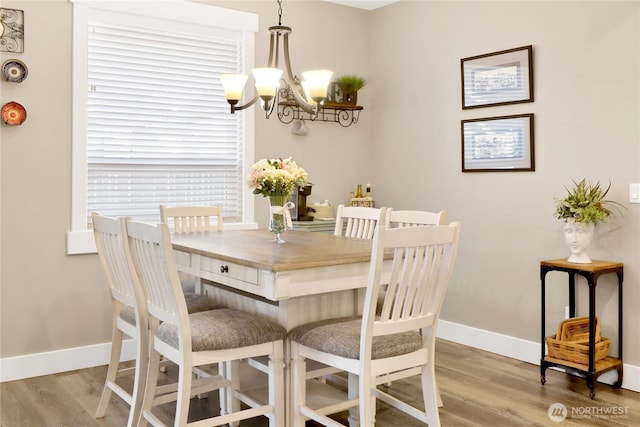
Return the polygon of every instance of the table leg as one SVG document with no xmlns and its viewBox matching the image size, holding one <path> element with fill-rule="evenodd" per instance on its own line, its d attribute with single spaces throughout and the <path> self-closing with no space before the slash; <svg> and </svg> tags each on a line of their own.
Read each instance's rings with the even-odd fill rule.
<svg viewBox="0 0 640 427">
<path fill-rule="evenodd" d="M 621 360 L 623 359 L 623 295 L 623 272 L 621 268 L 617 271 L 618 285 L 618 353 L 617 357 Z M 621 372 L 619 372 L 620 376 L 620 382 L 621 380 Z"/>
<path fill-rule="evenodd" d="M 587 384 L 590 391 L 590 398 L 593 399 L 595 398 L 595 379 L 593 373 L 589 372 L 586 377 Z"/>
<path fill-rule="evenodd" d="M 595 327 L 596 320 L 595 316 L 596 296 L 596 286 L 595 279 L 590 279 L 588 284 L 589 288 L 589 355 L 588 364 L 587 383 L 590 389 L 590 396 L 593 400 L 595 396 L 594 384 L 595 380 L 594 376 L 595 370 L 595 335 L 596 325 Z"/>
<path fill-rule="evenodd" d="M 545 288 L 545 281 L 546 271 L 541 271 L 541 346 L 540 369 L 540 380 L 542 385 L 546 384 L 546 378 L 545 376 L 546 368 L 544 360 L 545 352 Z"/>
<path fill-rule="evenodd" d="M 573 273 L 568 273 L 569 277 L 569 317 L 573 319 L 576 315 L 576 309 L 575 286 L 575 274 Z"/>
<path fill-rule="evenodd" d="M 623 365 L 621 362 L 616 368 L 617 373 L 618 377 L 617 381 L 613 384 L 613 387 L 616 388 L 621 388 L 623 381 Z"/>
</svg>

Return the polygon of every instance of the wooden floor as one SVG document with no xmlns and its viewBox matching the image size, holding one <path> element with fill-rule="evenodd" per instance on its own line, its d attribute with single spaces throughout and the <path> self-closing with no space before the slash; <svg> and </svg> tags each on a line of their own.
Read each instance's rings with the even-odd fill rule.
<svg viewBox="0 0 640 427">
<path fill-rule="evenodd" d="M 547 383 L 542 387 L 539 378 L 540 367 L 439 339 L 437 346 L 437 377 L 444 405 L 440 410 L 442 426 L 458 427 L 581 426 L 640 426 L 640 394 L 626 390 L 618 389 L 602 384 L 597 384 L 595 400 L 591 400 L 584 380 L 551 370 L 547 370 Z M 87 427 L 95 426 L 121 427 L 126 425 L 128 406 L 117 397 L 113 397 L 105 418 L 98 420 L 93 417 L 106 373 L 106 366 L 11 382 L 1 384 L 0 423 L 2 427 L 29 427 L 52 426 Z M 379 402 L 376 426 L 412 427 L 425 425 Z M 399 395 L 420 401 L 420 389 L 417 379 L 393 383 L 391 389 Z M 193 399 L 190 418 L 201 418 L 217 406 L 215 392 L 209 399 Z M 547 413 L 553 403 L 561 403 L 567 408 L 568 416 L 562 423 L 553 422 Z M 268 425 L 265 418 L 258 418 L 240 424 L 245 427 Z M 172 417 L 173 404 L 160 407 L 167 417 Z"/>
</svg>

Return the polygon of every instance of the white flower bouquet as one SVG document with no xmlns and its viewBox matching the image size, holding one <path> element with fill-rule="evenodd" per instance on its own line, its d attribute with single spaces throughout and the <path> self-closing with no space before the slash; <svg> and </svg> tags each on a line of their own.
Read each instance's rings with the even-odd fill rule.
<svg viewBox="0 0 640 427">
<path fill-rule="evenodd" d="M 297 165 L 291 158 L 283 159 L 263 159 L 257 162 L 251 167 L 248 181 L 250 186 L 253 190 L 253 194 L 269 197 L 271 218 L 268 229 L 276 235 L 275 243 L 284 243 L 280 236 L 287 228 L 293 228 L 289 209 L 293 209 L 295 205 L 289 201 L 295 185 L 302 186 L 307 185 L 307 174 L 305 170 Z"/>
<path fill-rule="evenodd" d="M 291 157 L 286 159 L 263 159 L 258 161 L 251 167 L 249 175 L 249 185 L 253 190 L 253 194 L 261 194 L 266 197 L 281 196 L 290 196 L 295 186 L 303 186 L 307 184 L 307 174 L 305 170 L 297 165 Z"/>
</svg>

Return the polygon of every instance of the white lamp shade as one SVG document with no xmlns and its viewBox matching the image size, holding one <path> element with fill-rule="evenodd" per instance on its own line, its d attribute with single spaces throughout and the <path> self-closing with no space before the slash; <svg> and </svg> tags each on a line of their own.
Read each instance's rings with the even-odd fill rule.
<svg viewBox="0 0 640 427">
<path fill-rule="evenodd" d="M 301 83 L 301 84 L 303 88 L 306 100 L 310 103 L 308 104 L 315 105 L 316 101 L 312 99 L 311 95 L 310 94 L 310 84 L 308 81 L 304 80 Z"/>
<path fill-rule="evenodd" d="M 219 76 L 222 83 L 226 100 L 240 100 L 242 97 L 242 92 L 248 78 L 248 75 L 230 74 L 223 74 Z"/>
<path fill-rule="evenodd" d="M 328 88 L 333 72 L 326 70 L 313 70 L 304 72 L 302 74 L 304 81 L 307 82 L 308 88 L 308 96 L 312 99 L 318 102 L 325 98 L 326 98 Z"/>
<path fill-rule="evenodd" d="M 256 89 L 260 97 L 275 97 L 279 84 L 281 75 L 283 71 L 276 68 L 257 68 L 252 71 L 255 81 Z"/>
</svg>

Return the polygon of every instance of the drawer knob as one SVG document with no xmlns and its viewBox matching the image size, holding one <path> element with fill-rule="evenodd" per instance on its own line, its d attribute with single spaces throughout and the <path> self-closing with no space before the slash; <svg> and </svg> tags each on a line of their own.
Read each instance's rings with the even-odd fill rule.
<svg viewBox="0 0 640 427">
<path fill-rule="evenodd" d="M 229 269 L 230 268 L 226 265 L 221 265 L 220 270 L 221 273 L 228 273 Z"/>
</svg>

